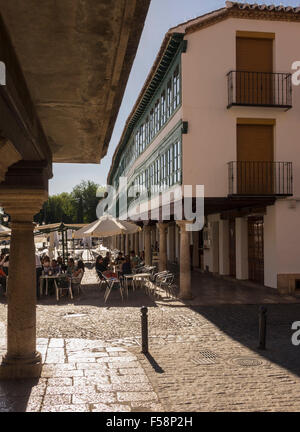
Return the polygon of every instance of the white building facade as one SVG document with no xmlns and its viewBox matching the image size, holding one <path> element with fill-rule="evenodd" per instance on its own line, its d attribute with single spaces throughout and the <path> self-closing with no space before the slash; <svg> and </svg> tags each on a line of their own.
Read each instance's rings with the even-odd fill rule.
<svg viewBox="0 0 300 432">
<path fill-rule="evenodd" d="M 300 14 L 298 8 L 256 6 L 227 2 L 226 7 L 173 28 L 167 34 L 151 71 L 128 120 L 113 161 L 107 182 L 117 187 L 120 176 L 127 175 L 129 185 L 135 184 L 144 185 L 147 190 L 156 185 L 167 189 L 179 185 L 205 185 L 205 226 L 203 231 L 189 234 L 190 251 L 186 248 L 184 253 L 193 265 L 205 271 L 233 277 L 240 280 L 249 280 L 277 289 L 282 293 L 294 293 L 300 280 L 300 154 L 298 147 L 300 108 L 300 89 L 292 84 L 292 64 L 298 60 L 297 42 L 300 38 Z M 166 229 L 166 252 L 168 262 L 182 262 L 180 224 L 159 219 Z M 145 225 L 153 225 L 152 247 L 159 238 L 156 222 L 141 217 Z"/>
</svg>

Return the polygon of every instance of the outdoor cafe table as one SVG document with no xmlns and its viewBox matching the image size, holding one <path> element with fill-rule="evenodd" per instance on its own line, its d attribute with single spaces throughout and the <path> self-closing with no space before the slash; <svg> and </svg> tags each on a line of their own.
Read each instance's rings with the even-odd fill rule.
<svg viewBox="0 0 300 432">
<path fill-rule="evenodd" d="M 67 275 L 63 273 L 62 274 L 50 275 L 41 275 L 40 278 L 40 295 L 44 294 L 43 293 L 43 285 L 45 280 L 46 282 L 46 289 L 45 293 L 47 297 L 48 294 L 48 281 L 50 280 L 54 280 L 55 286 L 56 288 L 56 281 L 57 279 L 66 278 Z"/>
<path fill-rule="evenodd" d="M 130 275 L 127 276 L 131 276 L 133 283 L 133 289 L 135 289 L 135 282 L 139 280 L 142 282 L 144 282 L 149 281 L 152 274 L 150 273 L 138 273 Z"/>
</svg>

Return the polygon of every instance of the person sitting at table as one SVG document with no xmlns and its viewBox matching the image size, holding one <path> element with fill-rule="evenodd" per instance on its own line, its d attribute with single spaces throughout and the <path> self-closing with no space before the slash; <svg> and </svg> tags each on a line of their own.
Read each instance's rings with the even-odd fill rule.
<svg viewBox="0 0 300 432">
<path fill-rule="evenodd" d="M 125 259 L 123 256 L 122 252 L 119 252 L 115 260 L 115 264 L 118 265 L 123 263 Z"/>
<path fill-rule="evenodd" d="M 51 262 L 51 266 L 53 274 L 54 275 L 58 274 L 59 272 L 60 274 L 60 267 L 58 263 L 54 258 Z"/>
<path fill-rule="evenodd" d="M 59 267 L 61 272 L 65 272 L 67 270 L 67 266 L 63 263 L 63 260 L 61 256 L 60 255 L 57 259 L 57 263 Z"/>
<path fill-rule="evenodd" d="M 73 274 L 75 267 L 75 263 L 73 258 L 70 258 L 68 259 L 67 274 L 71 276 Z"/>
<path fill-rule="evenodd" d="M 84 264 L 82 260 L 79 260 L 76 268 L 73 272 L 72 277 L 80 279 L 82 278 L 85 270 L 85 268 Z"/>
<path fill-rule="evenodd" d="M 102 256 L 100 255 L 99 255 L 96 260 L 96 266 L 95 264 L 96 271 L 99 277 L 102 278 L 102 273 L 107 269 L 104 263 L 104 260 Z"/>
<path fill-rule="evenodd" d="M 130 261 L 130 257 L 128 256 L 126 256 L 124 261 L 121 267 L 121 274 L 122 276 L 132 274 L 132 270 Z"/>
<path fill-rule="evenodd" d="M 70 279 L 69 277 L 69 281 L 71 278 L 71 283 L 73 287 L 74 285 L 79 287 L 79 289 L 78 294 L 80 290 L 80 284 L 84 274 L 85 269 L 84 264 L 82 260 L 79 260 L 76 267 L 74 269 Z"/>
<path fill-rule="evenodd" d="M 110 253 L 108 252 L 107 251 L 106 255 L 103 260 L 103 264 L 105 265 L 106 269 L 106 271 L 110 263 Z"/>
<path fill-rule="evenodd" d="M 50 258 L 47 256 L 45 256 L 42 261 L 44 275 L 50 275 L 52 272 Z"/>
<path fill-rule="evenodd" d="M 140 258 L 135 253 L 135 251 L 131 251 L 130 254 L 130 259 L 132 267 L 133 268 L 137 267 L 140 263 Z"/>
</svg>

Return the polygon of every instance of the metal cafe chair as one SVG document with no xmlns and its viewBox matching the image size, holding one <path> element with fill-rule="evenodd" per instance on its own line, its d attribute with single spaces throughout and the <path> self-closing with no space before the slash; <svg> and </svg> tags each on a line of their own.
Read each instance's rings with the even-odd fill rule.
<svg viewBox="0 0 300 432">
<path fill-rule="evenodd" d="M 106 278 L 105 274 L 104 276 L 106 283 L 106 290 L 104 296 L 104 302 L 106 303 L 109 296 L 114 286 L 117 285 L 119 286 L 120 293 L 121 295 L 122 301 L 124 300 L 123 287 L 120 279 L 114 277 L 112 278 Z"/>
</svg>

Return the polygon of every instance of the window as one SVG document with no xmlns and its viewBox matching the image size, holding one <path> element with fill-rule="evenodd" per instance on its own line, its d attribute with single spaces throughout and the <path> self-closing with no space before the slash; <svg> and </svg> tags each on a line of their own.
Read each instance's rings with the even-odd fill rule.
<svg viewBox="0 0 300 432">
<path fill-rule="evenodd" d="M 173 77 L 173 107 L 174 111 L 179 105 L 180 101 L 180 87 L 179 70 L 179 66 L 177 66 L 174 72 Z"/>
<path fill-rule="evenodd" d="M 178 139 L 178 141 L 174 143 L 173 149 L 174 159 L 174 171 L 173 176 L 174 184 L 180 182 L 181 178 L 181 163 L 180 146 L 180 142 Z"/>
<path fill-rule="evenodd" d="M 159 131 L 160 127 L 160 104 L 158 99 L 155 105 L 155 134 Z"/>
<path fill-rule="evenodd" d="M 153 108 L 150 112 L 150 139 L 152 139 L 153 138 L 155 134 L 154 125 L 154 113 Z"/>
<path fill-rule="evenodd" d="M 167 117 L 170 117 L 172 113 L 172 82 L 170 79 L 167 85 Z"/>
<path fill-rule="evenodd" d="M 166 123 L 180 104 L 181 100 L 181 84 L 180 69 L 179 65 L 175 65 L 170 72 L 158 94 L 156 99 L 153 99 L 141 121 L 134 130 L 132 139 L 126 146 L 123 156 L 115 172 L 118 176 L 122 173 L 126 172 L 135 160 L 144 152 L 148 145 Z M 167 185 L 171 182 L 180 182 L 180 173 L 181 169 L 180 165 L 181 161 L 180 154 L 180 141 L 172 147 L 172 152 L 167 152 L 159 157 L 159 167 L 155 162 L 155 176 L 154 173 L 154 167 L 148 171 L 145 178 L 145 182 L 149 182 L 149 187 L 156 176 L 155 184 Z"/>
<path fill-rule="evenodd" d="M 139 155 L 139 132 L 136 132 L 135 139 L 135 154 L 137 158 Z"/>
<path fill-rule="evenodd" d="M 173 180 L 172 176 L 173 172 L 173 147 L 170 147 L 168 150 L 167 155 L 168 159 L 167 164 L 167 170 L 168 182 L 168 186 L 170 186 L 173 184 Z"/>
<path fill-rule="evenodd" d="M 145 146 L 147 146 L 150 140 L 149 121 L 149 117 L 146 118 L 145 129 Z"/>
<path fill-rule="evenodd" d="M 161 127 L 163 126 L 166 121 L 166 101 L 165 90 L 161 95 Z"/>
</svg>

